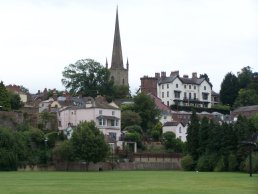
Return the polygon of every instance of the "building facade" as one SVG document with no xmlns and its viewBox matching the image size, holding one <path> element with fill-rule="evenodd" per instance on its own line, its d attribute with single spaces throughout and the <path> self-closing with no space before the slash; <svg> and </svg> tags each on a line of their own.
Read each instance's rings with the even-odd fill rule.
<svg viewBox="0 0 258 194">
<path fill-rule="evenodd" d="M 162 72 L 157 84 L 157 95 L 162 101 L 162 102 L 168 106 L 172 105 L 185 106 L 192 106 L 209 108 L 211 107 L 211 103 L 212 85 L 204 78 L 198 78 L 197 73 L 193 73 L 191 79 L 187 76 L 180 77 L 178 71 L 174 72 L 171 72 L 170 76 L 166 77 L 166 72 Z"/>
</svg>

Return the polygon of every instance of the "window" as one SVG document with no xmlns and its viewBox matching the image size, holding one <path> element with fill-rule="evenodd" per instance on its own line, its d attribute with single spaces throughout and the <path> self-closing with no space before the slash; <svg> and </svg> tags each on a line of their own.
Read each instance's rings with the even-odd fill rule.
<svg viewBox="0 0 258 194">
<path fill-rule="evenodd" d="M 180 98 L 180 92 L 178 91 L 174 91 L 174 97 L 176 98 Z"/>
<path fill-rule="evenodd" d="M 186 85 L 184 85 L 185 90 L 186 89 Z"/>
<path fill-rule="evenodd" d="M 99 117 L 98 122 L 100 126 L 104 126 L 106 122 L 105 123 L 105 119 L 101 118 L 100 119 Z"/>
<path fill-rule="evenodd" d="M 167 97 L 169 97 L 169 91 L 167 91 Z"/>
<path fill-rule="evenodd" d="M 164 119 L 167 119 L 167 117 L 168 116 L 164 115 Z"/>
<path fill-rule="evenodd" d="M 115 126 L 115 120 L 111 120 L 111 126 Z"/>
<path fill-rule="evenodd" d="M 164 85 L 162 85 L 162 89 L 164 89 Z"/>
<path fill-rule="evenodd" d="M 202 96 L 203 100 L 208 100 L 208 95 L 210 94 L 206 93 L 202 93 Z"/>
<path fill-rule="evenodd" d="M 176 88 L 178 88 L 178 84 L 176 84 Z"/>
<path fill-rule="evenodd" d="M 196 89 L 196 86 L 194 86 L 194 89 Z"/>
<path fill-rule="evenodd" d="M 194 93 L 194 99 L 196 99 L 196 93 Z"/>
<path fill-rule="evenodd" d="M 162 98 L 164 98 L 164 92 L 162 92 Z"/>
<path fill-rule="evenodd" d="M 191 85 L 189 85 L 189 89 L 191 89 Z"/>
<path fill-rule="evenodd" d="M 204 86 L 204 90 L 206 90 L 206 86 Z"/>
<path fill-rule="evenodd" d="M 169 101 L 167 101 L 167 106 L 169 106 Z"/>
<path fill-rule="evenodd" d="M 109 138 L 114 141 L 116 140 L 116 133 L 112 132 L 109 133 Z"/>
<path fill-rule="evenodd" d="M 115 111 L 112 111 L 112 116 L 116 115 L 115 114 Z"/>
<path fill-rule="evenodd" d="M 179 127 L 179 133 L 181 133 L 181 127 Z"/>
<path fill-rule="evenodd" d="M 167 84 L 167 90 L 169 88 L 169 84 Z"/>
<path fill-rule="evenodd" d="M 115 121 L 115 126 L 119 126 L 119 120 L 117 118 Z"/>
<path fill-rule="evenodd" d="M 184 98 L 187 98 L 187 95 L 185 91 L 184 94 Z"/>
<path fill-rule="evenodd" d="M 189 99 L 191 99 L 191 93 L 189 93 Z"/>
<path fill-rule="evenodd" d="M 99 115 L 102 115 L 102 110 L 99 110 Z"/>
</svg>

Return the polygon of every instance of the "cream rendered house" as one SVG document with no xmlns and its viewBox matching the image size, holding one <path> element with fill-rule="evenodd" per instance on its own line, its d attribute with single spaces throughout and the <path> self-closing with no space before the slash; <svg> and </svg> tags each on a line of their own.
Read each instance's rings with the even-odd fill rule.
<svg viewBox="0 0 258 194">
<path fill-rule="evenodd" d="M 108 139 L 109 142 L 117 142 L 121 134 L 121 111 L 115 103 L 107 103 L 103 97 L 98 96 L 94 99 L 91 97 L 83 98 L 79 106 L 72 103 L 72 105 L 63 107 L 59 109 L 58 113 L 59 129 L 63 131 L 70 130 L 73 126 L 77 126 L 80 122 L 87 121 L 94 121 L 97 127 Z"/>
<path fill-rule="evenodd" d="M 178 122 L 180 123 L 176 122 L 167 122 L 163 125 L 162 132 L 162 133 L 171 132 L 173 132 L 176 136 L 176 138 L 181 139 L 182 142 L 186 142 L 187 130 L 188 126 L 183 124 L 184 123 Z"/>
</svg>

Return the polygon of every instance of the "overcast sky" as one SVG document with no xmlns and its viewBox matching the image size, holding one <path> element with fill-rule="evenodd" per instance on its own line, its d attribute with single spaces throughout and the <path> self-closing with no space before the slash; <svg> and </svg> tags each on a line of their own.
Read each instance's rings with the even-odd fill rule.
<svg viewBox="0 0 258 194">
<path fill-rule="evenodd" d="M 21 0 L 0 0 L 0 79 L 6 85 L 10 84 L 23 85 L 33 93 L 48 88 L 62 90 L 64 89 L 61 82 L 63 68 L 80 59 L 91 58 L 105 65 L 106 56 L 110 66 L 111 60 L 115 22 L 115 12 L 118 4 L 121 40 L 124 62 L 129 58 L 129 83 L 132 94 L 140 87 L 140 78 L 145 75 L 154 76 L 156 72 L 166 71 L 168 75 L 170 71 L 179 70 L 181 76 L 195 72 L 199 74 L 207 73 L 213 86 L 214 91 L 219 92 L 221 83 L 226 73 L 231 72 L 236 73 L 246 66 L 251 66 L 253 71 L 258 71 L 258 0 L 252 0 Z"/>
</svg>

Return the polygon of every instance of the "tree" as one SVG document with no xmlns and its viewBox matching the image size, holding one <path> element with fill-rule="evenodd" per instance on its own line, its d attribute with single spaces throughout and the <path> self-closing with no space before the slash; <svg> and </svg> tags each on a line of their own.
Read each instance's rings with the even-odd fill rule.
<svg viewBox="0 0 258 194">
<path fill-rule="evenodd" d="M 241 72 L 238 72 L 238 79 L 240 88 L 247 88 L 253 81 L 253 73 L 251 69 L 252 68 L 248 66 L 243 68 L 242 67 Z"/>
<path fill-rule="evenodd" d="M 97 95 L 101 95 L 112 96 L 113 88 L 113 83 L 110 79 L 110 74 L 109 70 L 102 66 L 97 62 L 91 59 L 80 59 L 82 60 L 78 60 L 75 64 L 70 64 L 69 66 L 65 67 L 64 71 L 62 73 L 64 78 L 62 80 L 63 85 L 72 93 L 75 94 L 80 94 L 84 96 L 89 96 L 96 97 Z"/>
<path fill-rule="evenodd" d="M 203 117 L 201 121 L 199 132 L 199 149 L 198 151 L 200 155 L 204 154 L 206 152 L 207 146 L 209 142 L 209 134 L 210 130 L 209 127 L 210 129 L 209 121 L 207 117 Z"/>
<path fill-rule="evenodd" d="M 11 110 L 11 106 L 10 97 L 9 93 L 6 88 L 2 81 L 0 83 L 0 110 L 8 111 Z"/>
<path fill-rule="evenodd" d="M 96 163 L 97 162 L 103 161 L 107 156 L 109 151 L 109 146 L 105 143 L 104 136 L 95 125 L 95 123 L 93 122 L 82 122 L 76 127 L 75 128 L 71 138 L 71 141 L 75 157 L 79 160 L 82 160 L 86 162 L 86 168 L 88 171 L 88 166 L 90 162 Z"/>
<path fill-rule="evenodd" d="M 183 149 L 183 142 L 179 139 L 177 139 L 175 134 L 172 132 L 167 132 L 163 134 L 164 144 L 166 149 L 173 152 L 182 153 Z"/>
<path fill-rule="evenodd" d="M 237 97 L 234 104 L 234 107 L 247 106 L 254 105 L 258 104 L 258 95 L 255 90 L 251 89 L 240 89 Z"/>
<path fill-rule="evenodd" d="M 234 104 L 235 100 L 237 97 L 239 89 L 239 84 L 238 80 L 236 76 L 230 72 L 228 73 L 227 73 L 223 80 L 222 84 L 221 82 L 220 98 L 221 102 L 226 105 L 228 104 L 228 105 L 232 106 Z"/>
<path fill-rule="evenodd" d="M 198 152 L 199 146 L 199 129 L 200 125 L 199 124 L 199 120 L 195 112 L 196 111 L 193 111 L 190 120 L 189 125 L 187 131 L 187 148 L 189 153 L 193 158 L 194 161 L 197 161 L 199 156 Z"/>
<path fill-rule="evenodd" d="M 154 101 L 151 97 L 144 93 L 139 93 L 138 95 L 134 97 L 134 108 L 135 112 L 139 113 L 140 116 L 142 120 L 141 125 L 141 126 L 145 132 L 146 132 L 151 129 L 158 123 L 160 115 L 160 111 L 157 109 Z"/>
<path fill-rule="evenodd" d="M 12 110 L 16 110 L 20 109 L 23 105 L 23 102 L 22 104 L 21 99 L 19 95 L 11 92 L 9 92 L 10 100 L 11 108 Z"/>
<path fill-rule="evenodd" d="M 127 111 L 122 111 L 121 116 L 121 129 L 123 130 L 125 127 L 133 125 L 140 125 L 141 123 L 141 118 L 139 114 L 135 112 L 130 110 L 125 110 Z"/>
</svg>

